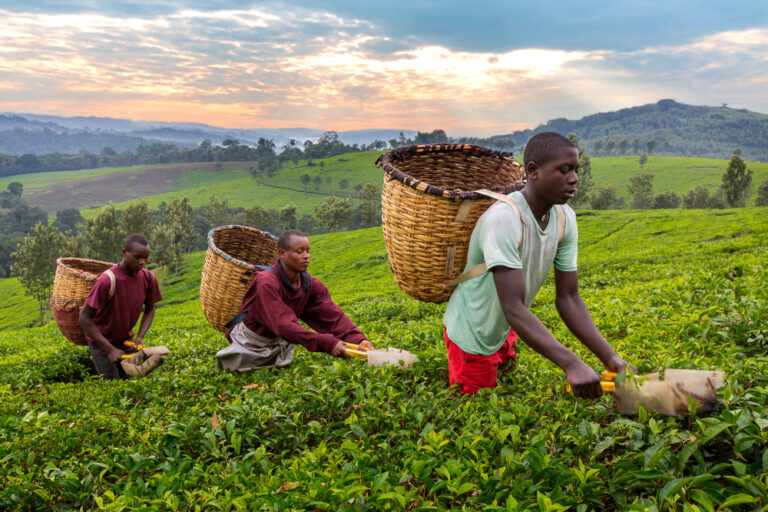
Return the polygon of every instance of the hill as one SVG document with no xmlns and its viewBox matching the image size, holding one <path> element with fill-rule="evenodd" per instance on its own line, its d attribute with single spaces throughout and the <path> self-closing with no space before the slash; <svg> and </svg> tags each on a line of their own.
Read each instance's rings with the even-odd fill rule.
<svg viewBox="0 0 768 512">
<path fill-rule="evenodd" d="M 214 354 L 226 342 L 205 323 L 197 296 L 202 253 L 187 256 L 183 272 L 168 284 L 147 341 L 171 347 L 165 365 L 146 379 L 105 383 L 90 376 L 86 349 L 69 345 L 53 326 L 0 332 L 0 509 L 153 509 L 488 510 L 667 510 L 684 503 L 706 510 L 752 510 L 768 502 L 764 456 L 768 443 L 763 431 L 768 422 L 764 319 L 768 313 L 767 270 L 768 227 L 763 210 L 600 212 L 580 217 L 581 292 L 599 328 L 623 356 L 645 373 L 668 367 L 725 370 L 727 378 L 720 409 L 709 415 L 669 418 L 642 411 L 637 417 L 619 417 L 610 396 L 591 403 L 565 393 L 562 372 L 523 345 L 517 367 L 502 377 L 499 388 L 460 398 L 447 388 L 447 371 L 441 329 L 443 306 L 414 302 L 396 289 L 389 272 L 379 228 L 312 237 L 312 273 L 323 279 L 351 317 L 378 346 L 402 347 L 419 354 L 421 360 L 413 369 L 370 368 L 357 359 L 343 361 L 298 349 L 293 366 L 234 375 L 217 369 Z M 554 334 L 596 368 L 600 365 L 569 336 L 554 311 L 550 281 L 532 307 Z"/>
<path fill-rule="evenodd" d="M 355 187 L 372 181 L 380 190 L 383 173 L 374 164 L 380 152 L 359 152 L 314 161 L 313 167 L 303 160 L 294 165 L 290 163 L 272 176 L 264 175 L 255 180 L 248 171 L 254 163 L 193 163 L 124 168 L 113 168 L 19 175 L 0 179 L 0 189 L 5 189 L 11 181 L 20 181 L 24 186 L 24 196 L 32 206 L 38 206 L 50 213 L 73 207 L 81 209 L 86 218 L 111 200 L 119 209 L 132 200 L 144 197 L 153 208 L 176 197 L 189 197 L 194 207 L 206 203 L 212 195 L 228 199 L 230 207 L 248 207 L 257 203 L 269 208 L 279 208 L 290 202 L 296 203 L 299 214 L 313 214 L 315 206 L 332 195 L 355 198 L 359 194 Z M 728 162 L 724 160 L 654 156 L 641 168 L 636 157 L 593 157 L 592 168 L 595 187 L 615 186 L 619 196 L 630 202 L 626 187 L 631 177 L 643 171 L 654 175 L 654 194 L 673 191 L 680 195 L 698 186 L 705 186 L 714 191 L 719 185 Z M 749 162 L 748 167 L 754 171 L 752 191 L 747 204 L 753 204 L 758 185 L 768 179 L 768 164 Z M 300 179 L 305 173 L 311 180 L 306 186 Z"/>
<path fill-rule="evenodd" d="M 595 143 L 599 142 L 603 152 L 610 141 L 617 145 L 626 139 L 627 147 L 622 154 L 632 154 L 633 139 L 639 139 L 640 152 L 649 152 L 646 145 L 648 141 L 655 141 L 655 148 L 652 152 L 692 157 L 728 158 L 736 148 L 742 149 L 744 158 L 768 163 L 768 115 L 745 110 L 723 107 L 693 106 L 666 99 L 656 103 L 586 116 L 578 120 L 560 118 L 551 120 L 532 130 L 525 130 L 490 138 L 511 138 L 521 147 L 535 134 L 545 131 L 553 131 L 566 135 L 576 132 L 583 144 L 587 143 L 590 154 L 596 155 Z M 613 154 L 621 154 L 617 146 Z"/>
</svg>

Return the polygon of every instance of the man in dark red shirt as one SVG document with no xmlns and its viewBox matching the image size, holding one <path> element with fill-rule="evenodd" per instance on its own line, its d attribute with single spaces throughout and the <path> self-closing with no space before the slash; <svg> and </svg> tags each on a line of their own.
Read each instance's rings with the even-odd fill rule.
<svg viewBox="0 0 768 512">
<path fill-rule="evenodd" d="M 218 352 L 216 356 L 224 368 L 230 370 L 247 371 L 254 368 L 287 366 L 292 362 L 294 346 L 298 344 L 313 352 L 325 352 L 338 357 L 348 357 L 344 343 L 352 343 L 364 349 L 374 348 L 365 336 L 332 300 L 327 288 L 321 281 L 306 272 L 309 262 L 309 242 L 303 234 L 296 230 L 287 230 L 278 238 L 278 260 L 270 269 L 258 272 L 243 298 L 241 312 L 235 319 L 236 323 L 226 334 L 231 344 Z M 315 330 L 308 330 L 300 325 L 299 318 Z"/>
<path fill-rule="evenodd" d="M 149 244 L 143 235 L 133 234 L 126 239 L 122 254 L 122 261 L 108 270 L 114 277 L 114 287 L 111 293 L 112 279 L 106 271 L 96 280 L 80 313 L 79 320 L 89 346 L 94 366 L 99 374 L 105 379 L 119 379 L 127 377 L 121 365 L 121 361 L 124 354 L 124 342 L 132 340 L 135 346 L 143 345 L 143 338 L 151 325 L 155 312 L 155 303 L 162 299 L 156 278 L 151 272 L 143 268 L 150 254 Z M 137 336 L 133 338 L 133 328 L 142 312 L 142 307 L 144 310 Z"/>
</svg>

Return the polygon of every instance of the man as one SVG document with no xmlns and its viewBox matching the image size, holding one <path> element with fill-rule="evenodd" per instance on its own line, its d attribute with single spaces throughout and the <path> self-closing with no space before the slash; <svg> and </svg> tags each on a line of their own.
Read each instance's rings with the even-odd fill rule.
<svg viewBox="0 0 768 512">
<path fill-rule="evenodd" d="M 563 205 L 574 195 L 578 181 L 579 160 L 577 147 L 568 139 L 554 132 L 545 132 L 534 136 L 526 145 L 524 158 L 527 180 L 523 189 L 508 196 L 513 204 L 500 201 L 490 207 L 478 220 L 469 243 L 467 269 L 484 264 L 486 272 L 460 283 L 450 298 L 444 317 L 444 330 L 448 353 L 450 385 L 458 384 L 461 393 L 475 393 L 478 389 L 496 386 L 498 366 L 515 362 L 517 334 L 534 350 L 558 365 L 564 371 L 576 397 L 593 398 L 602 395 L 599 375 L 571 351 L 559 343 L 529 308 L 553 264 L 555 269 L 556 308 L 569 330 L 598 357 L 609 371 L 622 372 L 628 365 L 613 350 L 598 331 L 578 291 L 576 218 L 572 208 Z"/>
<path fill-rule="evenodd" d="M 295 344 L 299 344 L 311 352 L 325 352 L 338 357 L 348 357 L 344 342 L 357 345 L 364 350 L 374 348 L 365 336 L 332 300 L 328 290 L 322 282 L 306 273 L 309 262 L 310 246 L 306 237 L 298 230 L 287 230 L 281 234 L 278 240 L 278 260 L 270 269 L 258 272 L 243 298 L 241 312 L 231 323 L 236 324 L 226 333 L 231 345 L 218 352 L 216 356 L 225 369 L 244 372 L 255 368 L 288 366 L 292 361 Z M 299 318 L 315 330 L 311 331 L 299 325 Z"/>
<path fill-rule="evenodd" d="M 132 341 L 135 348 L 143 344 L 143 339 L 151 325 L 155 314 L 155 304 L 162 299 L 156 278 L 152 273 L 144 268 L 150 253 L 150 247 L 145 237 L 140 234 L 132 234 L 125 240 L 121 262 L 102 274 L 95 282 L 80 313 L 79 321 L 89 345 L 94 366 L 99 375 L 107 379 L 123 379 L 127 377 L 121 364 L 125 350 L 125 341 Z M 142 312 L 142 307 L 144 311 L 137 336 L 133 337 L 133 328 Z"/>
</svg>

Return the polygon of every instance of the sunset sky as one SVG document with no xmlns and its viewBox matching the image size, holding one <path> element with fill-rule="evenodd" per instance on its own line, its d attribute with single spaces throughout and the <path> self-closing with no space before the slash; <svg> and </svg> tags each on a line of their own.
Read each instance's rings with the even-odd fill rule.
<svg viewBox="0 0 768 512">
<path fill-rule="evenodd" d="M 556 117 L 574 118 L 671 98 L 689 104 L 730 106 L 768 113 L 768 2 L 764 0 L 569 1 L 532 2 L 366 1 L 249 2 L 224 0 L 193 1 L 141 0 L 51 2 L 6 0 L 0 3 L 0 112 L 106 116 L 139 120 L 199 122 L 233 128 L 303 127 L 332 130 L 386 128 L 428 131 L 439 128 L 454 136 L 499 134 L 534 126 Z"/>
</svg>

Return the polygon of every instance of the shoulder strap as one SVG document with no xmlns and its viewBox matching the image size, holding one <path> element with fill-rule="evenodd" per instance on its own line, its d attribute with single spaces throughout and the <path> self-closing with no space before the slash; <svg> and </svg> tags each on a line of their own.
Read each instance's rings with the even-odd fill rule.
<svg viewBox="0 0 768 512">
<path fill-rule="evenodd" d="M 559 205 L 555 205 L 558 213 L 558 245 L 562 241 L 564 236 L 566 223 L 565 213 L 562 205 L 557 204 Z"/>
<path fill-rule="evenodd" d="M 103 272 L 109 277 L 110 281 L 110 286 L 107 300 L 109 300 L 114 296 L 116 285 L 116 278 L 114 274 L 111 270 L 112 269 L 108 269 Z"/>
<path fill-rule="evenodd" d="M 275 273 L 274 269 L 270 266 L 260 265 L 256 265 L 256 267 L 262 270 L 264 270 L 272 272 L 274 275 Z"/>
</svg>

